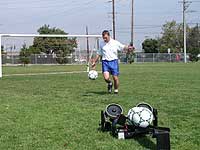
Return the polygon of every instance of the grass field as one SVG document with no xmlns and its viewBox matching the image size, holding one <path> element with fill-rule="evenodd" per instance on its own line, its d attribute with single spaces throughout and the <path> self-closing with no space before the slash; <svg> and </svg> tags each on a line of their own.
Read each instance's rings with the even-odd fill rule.
<svg viewBox="0 0 200 150">
<path fill-rule="evenodd" d="M 121 65 L 120 86 L 120 92 L 119 96 L 106 94 L 106 85 L 101 76 L 95 81 L 87 80 L 87 73 L 71 74 L 43 75 L 29 76 L 13 76 L 5 77 L 0 80 L 0 141 L 0 150 L 22 150 L 65 150 L 124 150 L 138 150 L 155 149 L 155 140 L 149 137 L 139 139 L 121 140 L 114 139 L 109 133 L 103 133 L 98 131 L 98 126 L 100 118 L 100 111 L 105 109 L 106 105 L 110 103 L 118 103 L 123 106 L 125 113 L 139 102 L 147 102 L 159 110 L 159 126 L 171 127 L 171 146 L 173 150 L 198 150 L 200 147 L 200 63 L 188 64 L 175 64 L 162 63 L 160 64 L 143 64 Z M 27 67 L 3 67 L 4 75 L 35 73 L 41 73 L 75 71 L 83 71 L 87 68 L 84 66 L 31 66 Z"/>
</svg>

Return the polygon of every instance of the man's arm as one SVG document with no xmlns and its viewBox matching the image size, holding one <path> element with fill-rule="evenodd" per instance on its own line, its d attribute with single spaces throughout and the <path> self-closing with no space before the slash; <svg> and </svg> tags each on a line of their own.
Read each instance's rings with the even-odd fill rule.
<svg viewBox="0 0 200 150">
<path fill-rule="evenodd" d="M 129 50 L 129 52 L 134 50 L 135 48 L 131 45 L 127 45 L 121 44 L 121 43 L 117 41 L 118 46 L 121 52 L 122 51 L 128 52 Z"/>
<path fill-rule="evenodd" d="M 96 59 L 95 57 L 92 63 L 92 69 L 95 69 L 96 65 L 96 63 L 99 59 L 100 57 L 101 56 L 97 54 L 96 57 Z"/>
<path fill-rule="evenodd" d="M 96 65 L 96 64 L 101 56 L 102 56 L 102 52 L 101 43 L 100 44 L 100 49 L 97 50 L 97 52 L 96 56 L 92 61 L 92 69 L 95 69 Z"/>
</svg>

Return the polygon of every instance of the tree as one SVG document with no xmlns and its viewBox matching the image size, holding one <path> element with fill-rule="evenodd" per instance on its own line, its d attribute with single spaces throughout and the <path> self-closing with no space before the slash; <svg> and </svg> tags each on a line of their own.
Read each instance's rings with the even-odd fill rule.
<svg viewBox="0 0 200 150">
<path fill-rule="evenodd" d="M 147 39 L 142 43 L 142 47 L 145 53 L 158 53 L 158 40 L 154 39 Z"/>
<path fill-rule="evenodd" d="M 166 47 L 171 48 L 171 49 L 176 47 L 177 40 L 176 39 L 177 35 L 176 37 L 177 31 L 177 25 L 175 21 L 171 21 L 173 22 L 167 22 L 167 23 L 163 25 L 162 30 L 163 30 L 162 33 L 161 43 L 166 46 Z"/>
<path fill-rule="evenodd" d="M 187 45 L 187 49 L 188 51 L 186 52 L 190 53 L 190 60 L 193 61 L 198 61 L 198 54 L 200 54 L 200 29 L 197 24 L 195 27 L 191 28 L 189 33 L 188 36 Z"/>
<path fill-rule="evenodd" d="M 28 49 L 31 54 L 40 54 L 40 50 L 38 48 L 33 46 L 29 46 L 29 48 Z"/>
<path fill-rule="evenodd" d="M 171 22 L 167 22 L 163 25 L 161 34 L 162 34 L 160 38 L 153 39 L 158 41 L 158 47 L 159 53 L 167 53 L 169 48 L 170 48 L 172 53 L 175 53 L 182 52 L 183 46 L 183 25 L 181 24 L 177 24 L 176 21 L 169 21 Z M 189 34 L 191 29 L 187 25 L 187 32 L 189 36 Z M 144 44 L 151 44 L 150 41 L 146 41 L 148 42 Z M 153 45 L 152 44 L 152 48 L 151 46 L 148 46 L 152 49 Z M 147 48 L 148 50 L 148 47 Z"/>
<path fill-rule="evenodd" d="M 173 51 L 171 52 L 180 52 L 183 46 L 183 25 L 181 24 L 177 24 L 176 21 L 173 21 L 169 22 L 165 22 L 167 23 L 163 25 L 162 30 L 162 36 L 159 40 L 159 51 L 165 53 L 167 53 L 167 49 L 169 48 Z M 187 30 L 189 30 L 189 27 L 187 27 Z"/>
<path fill-rule="evenodd" d="M 172 22 L 168 22 L 162 26 L 162 35 L 160 38 L 154 39 L 149 39 L 145 40 L 142 44 L 144 51 L 147 53 L 157 52 L 158 48 L 160 53 L 167 53 L 168 48 L 170 48 L 172 53 L 176 53 L 183 52 L 183 25 L 181 24 L 177 24 L 176 21 L 170 21 Z M 197 61 L 198 59 L 198 57 L 197 57 L 200 53 L 200 29 L 198 25 L 194 26 L 196 27 L 191 27 L 187 26 L 187 53 L 190 53 L 190 57 L 191 61 Z"/>
<path fill-rule="evenodd" d="M 66 63 L 67 61 L 66 56 L 73 52 L 75 47 L 77 47 L 76 38 L 70 38 L 72 39 L 66 38 L 49 38 L 43 37 L 45 38 L 38 37 L 34 38 L 33 47 L 31 48 L 36 49 L 37 52 L 42 52 L 48 54 L 50 54 L 55 53 L 57 57 L 57 62 L 61 64 Z M 68 34 L 62 30 L 58 28 L 53 27 L 52 29 L 49 25 L 45 25 L 38 29 L 38 33 L 41 34 L 66 34 L 64 35 Z"/>
<path fill-rule="evenodd" d="M 25 65 L 30 63 L 30 57 L 31 53 L 30 49 L 27 48 L 25 43 L 24 45 L 23 43 L 22 49 L 21 47 L 19 58 L 20 56 L 20 60 L 23 64 L 25 67 Z"/>
</svg>

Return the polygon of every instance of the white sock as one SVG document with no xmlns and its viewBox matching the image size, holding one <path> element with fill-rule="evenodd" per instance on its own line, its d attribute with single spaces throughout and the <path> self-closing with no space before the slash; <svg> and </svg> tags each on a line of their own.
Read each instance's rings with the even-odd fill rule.
<svg viewBox="0 0 200 150">
<path fill-rule="evenodd" d="M 118 91 L 118 89 L 116 89 L 113 91 L 117 93 Z"/>
</svg>

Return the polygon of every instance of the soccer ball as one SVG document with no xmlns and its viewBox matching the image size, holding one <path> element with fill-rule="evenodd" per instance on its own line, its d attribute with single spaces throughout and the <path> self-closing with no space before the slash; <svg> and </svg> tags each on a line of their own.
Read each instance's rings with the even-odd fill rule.
<svg viewBox="0 0 200 150">
<path fill-rule="evenodd" d="M 128 117 L 134 124 L 136 126 L 144 128 L 148 127 L 152 122 L 153 120 L 153 114 L 148 108 L 142 107 L 135 107 L 131 109 L 130 109 L 127 116 L 128 116 Z"/>
<path fill-rule="evenodd" d="M 90 70 L 92 71 L 89 71 L 88 75 L 89 79 L 94 80 L 98 78 L 98 72 L 94 70 Z"/>
</svg>

